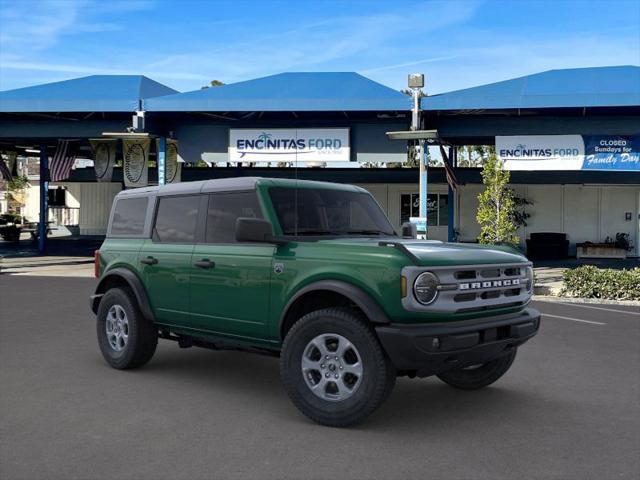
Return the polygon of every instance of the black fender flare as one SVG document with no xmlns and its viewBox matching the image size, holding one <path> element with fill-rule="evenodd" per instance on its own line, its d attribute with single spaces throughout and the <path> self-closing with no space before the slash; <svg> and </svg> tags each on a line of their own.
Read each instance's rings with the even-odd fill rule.
<svg viewBox="0 0 640 480">
<path fill-rule="evenodd" d="M 134 294 L 139 308 L 144 317 L 151 321 L 156 321 L 151 308 L 147 293 L 138 275 L 128 268 L 121 267 L 117 267 L 106 272 L 99 282 L 94 293 L 90 298 L 90 306 L 93 312 L 97 313 L 100 301 L 102 297 L 106 292 L 106 285 L 116 277 L 124 281 L 130 287 Z"/>
<path fill-rule="evenodd" d="M 387 324 L 391 322 L 384 311 L 377 302 L 367 293 L 360 288 L 347 282 L 338 280 L 320 280 L 307 285 L 296 292 L 288 301 L 284 308 L 279 321 L 279 329 L 281 330 L 285 319 L 292 305 L 301 297 L 309 292 L 322 290 L 331 291 L 342 295 L 352 301 L 366 316 L 372 323 L 381 324 Z"/>
</svg>

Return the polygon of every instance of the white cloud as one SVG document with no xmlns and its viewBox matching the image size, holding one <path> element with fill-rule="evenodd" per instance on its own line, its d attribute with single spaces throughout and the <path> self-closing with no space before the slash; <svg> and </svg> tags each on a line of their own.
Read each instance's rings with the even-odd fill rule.
<svg viewBox="0 0 640 480">
<path fill-rule="evenodd" d="M 456 55 L 447 55 L 449 56 L 444 56 L 428 58 L 419 60 L 413 61 L 397 64 L 388 65 L 362 70 L 361 73 L 368 74 L 381 71 L 390 70 L 394 70 L 411 66 L 421 65 L 426 63 L 430 63 L 451 60 L 459 57 Z"/>
</svg>

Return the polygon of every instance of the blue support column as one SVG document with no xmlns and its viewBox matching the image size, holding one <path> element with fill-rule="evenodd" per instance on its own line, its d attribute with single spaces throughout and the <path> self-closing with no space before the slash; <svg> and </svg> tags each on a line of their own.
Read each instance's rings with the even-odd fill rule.
<svg viewBox="0 0 640 480">
<path fill-rule="evenodd" d="M 38 250 L 41 255 L 45 253 L 46 249 L 48 218 L 48 185 L 49 171 L 48 158 L 45 144 L 40 145 L 40 166 L 39 171 L 40 181 L 40 206 L 38 232 Z"/>
<path fill-rule="evenodd" d="M 158 185 L 165 185 L 166 181 L 166 137 L 160 137 L 158 143 L 157 159 L 158 181 Z"/>
<path fill-rule="evenodd" d="M 448 209 L 447 213 L 448 219 L 448 241 L 453 243 L 455 235 L 455 228 L 454 221 L 455 215 L 454 200 L 454 192 L 450 185 L 448 187 Z M 456 147 L 451 147 L 449 153 L 449 159 L 451 163 L 451 167 L 454 168 L 457 164 L 457 152 Z"/>
<path fill-rule="evenodd" d="M 427 213 L 427 203 L 428 177 L 427 173 L 428 167 L 428 156 L 427 145 L 424 141 L 420 141 L 420 168 L 419 201 L 420 199 L 419 215 L 424 218 L 425 226 L 424 237 L 425 239 L 428 228 Z"/>
</svg>

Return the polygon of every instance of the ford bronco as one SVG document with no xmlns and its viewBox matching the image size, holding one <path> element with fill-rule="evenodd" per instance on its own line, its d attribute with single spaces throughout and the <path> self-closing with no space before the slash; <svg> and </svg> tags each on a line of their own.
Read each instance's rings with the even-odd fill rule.
<svg viewBox="0 0 640 480">
<path fill-rule="evenodd" d="M 105 240 L 95 257 L 98 284 L 89 306 L 97 316 L 98 344 L 107 363 L 118 370 L 140 367 L 153 357 L 159 339 L 176 340 L 180 347 L 200 346 L 215 349 L 237 349 L 279 355 L 282 383 L 295 406 L 309 418 L 323 425 L 347 426 L 365 419 L 390 395 L 398 376 L 419 377 L 434 376 L 459 389 L 479 389 L 496 381 L 512 366 L 518 347 L 537 333 L 541 315 L 529 306 L 533 284 L 532 267 L 526 258 L 510 247 L 467 245 L 422 240 L 398 235 L 373 197 L 364 189 L 354 186 L 283 179 L 235 178 L 126 190 L 115 197 Z"/>
</svg>

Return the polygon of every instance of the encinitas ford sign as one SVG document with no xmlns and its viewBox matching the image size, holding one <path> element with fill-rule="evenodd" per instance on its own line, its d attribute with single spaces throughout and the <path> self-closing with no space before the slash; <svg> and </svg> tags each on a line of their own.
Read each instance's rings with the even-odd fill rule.
<svg viewBox="0 0 640 480">
<path fill-rule="evenodd" d="M 505 169 L 510 170 L 603 170 L 640 171 L 640 136 L 582 135 L 541 135 L 537 136 L 496 136 L 496 154 L 504 163 Z"/>
<path fill-rule="evenodd" d="M 584 157 L 584 142 L 581 135 L 539 135 L 537 136 L 496 136 L 496 153 L 499 158 L 504 161 L 504 167 L 508 170 L 581 170 Z"/>
<path fill-rule="evenodd" d="M 229 162 L 304 162 L 317 161 L 321 162 L 350 161 L 349 128 L 327 128 L 323 129 L 230 129 Z"/>
</svg>

